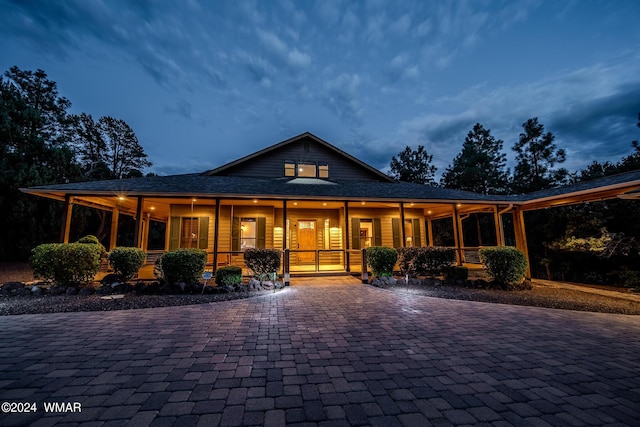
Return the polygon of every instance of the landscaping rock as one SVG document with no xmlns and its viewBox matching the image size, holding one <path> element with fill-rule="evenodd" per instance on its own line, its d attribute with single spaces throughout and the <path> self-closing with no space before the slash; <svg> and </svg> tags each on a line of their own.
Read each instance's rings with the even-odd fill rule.
<svg viewBox="0 0 640 427">
<path fill-rule="evenodd" d="M 19 288 L 12 291 L 12 294 L 16 296 L 26 296 L 31 295 L 31 291 L 29 288 L 21 287 L 23 288 Z"/>
<path fill-rule="evenodd" d="M 112 293 L 112 289 L 110 285 L 103 285 L 96 290 L 96 294 L 101 295 L 109 295 Z"/>
<path fill-rule="evenodd" d="M 34 295 L 42 295 L 43 293 L 43 289 L 36 285 L 34 285 L 30 287 L 31 294 Z"/>
<path fill-rule="evenodd" d="M 94 289 L 90 287 L 83 287 L 78 291 L 78 295 L 86 296 L 87 295 L 91 295 L 95 293 Z"/>
<path fill-rule="evenodd" d="M 25 287 L 25 284 L 22 282 L 7 282 L 2 285 L 2 289 L 8 292 L 10 292 Z"/>
<path fill-rule="evenodd" d="M 119 275 L 112 273 L 105 275 L 101 281 L 102 285 L 108 284 L 106 285 L 111 285 L 115 283 L 119 283 L 123 281 L 120 275 Z"/>
<path fill-rule="evenodd" d="M 65 294 L 68 295 L 77 295 L 78 293 L 78 289 L 72 286 L 71 286 L 67 288 Z"/>
</svg>

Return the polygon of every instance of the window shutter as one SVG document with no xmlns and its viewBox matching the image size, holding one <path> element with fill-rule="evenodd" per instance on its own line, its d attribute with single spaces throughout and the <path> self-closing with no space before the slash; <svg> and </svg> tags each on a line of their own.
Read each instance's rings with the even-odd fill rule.
<svg viewBox="0 0 640 427">
<path fill-rule="evenodd" d="M 404 246 L 401 244 L 400 225 L 400 219 L 398 218 L 392 218 L 392 225 L 393 243 L 393 247 L 395 248 L 399 248 Z"/>
<path fill-rule="evenodd" d="M 256 220 L 257 224 L 256 235 L 256 247 L 262 249 L 266 247 L 266 217 L 258 217 Z"/>
<path fill-rule="evenodd" d="M 240 251 L 240 218 L 236 217 L 234 217 L 232 221 L 232 251 Z"/>
<path fill-rule="evenodd" d="M 360 240 L 360 219 L 358 218 L 352 218 L 352 245 L 351 249 L 361 249 Z"/>
<path fill-rule="evenodd" d="M 170 229 L 169 250 L 174 250 L 179 248 L 180 234 L 180 229 L 181 217 L 171 217 L 169 225 Z"/>
<path fill-rule="evenodd" d="M 414 244 L 412 244 L 416 247 L 420 247 L 422 246 L 421 239 L 421 232 L 420 219 L 413 219 L 413 234 Z"/>
<path fill-rule="evenodd" d="M 209 217 L 199 217 L 198 230 L 198 248 L 207 250 L 208 246 L 208 241 L 209 221 Z"/>
<path fill-rule="evenodd" d="M 382 246 L 382 233 L 381 222 L 380 218 L 373 218 L 373 223 L 374 245 L 377 246 Z"/>
</svg>

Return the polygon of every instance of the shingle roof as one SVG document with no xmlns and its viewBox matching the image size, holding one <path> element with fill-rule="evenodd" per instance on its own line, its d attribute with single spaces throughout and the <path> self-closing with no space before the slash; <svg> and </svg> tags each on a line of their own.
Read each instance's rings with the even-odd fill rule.
<svg viewBox="0 0 640 427">
<path fill-rule="evenodd" d="M 198 174 L 188 174 L 162 177 L 153 177 L 61 184 L 33 187 L 23 190 L 30 193 L 52 193 L 110 195 L 125 193 L 129 195 L 156 196 L 206 196 L 213 197 L 220 196 L 267 197 L 330 198 L 338 200 L 355 200 L 364 199 L 397 200 L 506 201 L 511 201 L 513 197 L 507 196 L 483 195 L 470 192 L 434 187 L 418 184 L 402 182 L 350 181 L 332 181 L 335 185 L 302 182 L 298 179 L 286 178 L 269 179 L 263 178 L 220 176 L 205 176 Z"/>
</svg>

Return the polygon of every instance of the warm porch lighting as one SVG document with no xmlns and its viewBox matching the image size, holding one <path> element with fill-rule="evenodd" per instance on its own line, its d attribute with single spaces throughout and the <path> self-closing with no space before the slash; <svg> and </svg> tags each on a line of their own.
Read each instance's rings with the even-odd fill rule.
<svg viewBox="0 0 640 427">
<path fill-rule="evenodd" d="M 254 204 L 258 203 L 258 201 L 259 200 L 255 199 L 253 201 Z"/>
</svg>

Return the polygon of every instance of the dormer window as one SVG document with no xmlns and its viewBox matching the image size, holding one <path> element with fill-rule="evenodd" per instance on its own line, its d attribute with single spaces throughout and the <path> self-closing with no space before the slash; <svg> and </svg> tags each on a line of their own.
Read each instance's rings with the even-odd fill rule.
<svg viewBox="0 0 640 427">
<path fill-rule="evenodd" d="M 285 161 L 284 166 L 284 177 L 322 178 L 326 179 L 329 178 L 329 165 L 325 162 L 301 162 Z"/>
</svg>

